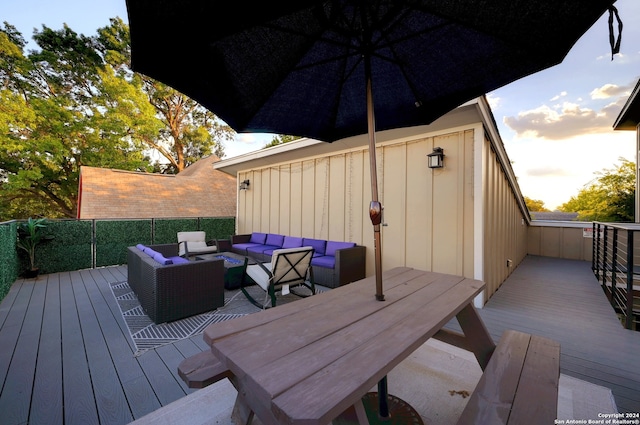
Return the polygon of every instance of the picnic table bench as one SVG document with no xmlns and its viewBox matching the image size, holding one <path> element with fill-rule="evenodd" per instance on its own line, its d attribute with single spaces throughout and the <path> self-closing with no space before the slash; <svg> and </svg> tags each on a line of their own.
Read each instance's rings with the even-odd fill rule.
<svg viewBox="0 0 640 425">
<path fill-rule="evenodd" d="M 517 381 L 512 394 L 523 394 L 523 399 L 546 394 L 539 403 L 546 403 L 555 385 L 555 399 L 547 410 L 555 410 L 557 399 L 557 383 L 544 381 L 545 391 L 536 391 L 538 384 L 534 371 L 540 364 L 551 371 L 553 362 L 538 355 L 546 340 L 530 336 L 526 345 L 521 333 L 506 333 L 497 349 L 472 304 L 474 297 L 485 287 L 482 282 L 457 276 L 426 272 L 408 268 L 396 268 L 384 273 L 386 302 L 375 301 L 373 291 L 375 281 L 371 278 L 292 303 L 231 321 L 210 325 L 205 331 L 204 339 L 212 349 L 186 359 L 179 366 L 180 376 L 194 389 L 228 377 L 238 391 L 234 415 L 235 423 L 248 423 L 255 413 L 264 424 L 326 424 L 354 409 L 360 423 L 368 423 L 361 399 L 373 386 L 406 357 L 432 336 L 472 351 L 485 372 L 459 423 L 486 423 L 481 418 L 491 410 L 491 403 L 483 403 L 485 391 L 501 403 L 506 399 L 500 396 Z M 440 330 L 452 317 L 457 317 L 464 334 L 455 334 Z M 501 418 L 505 404 L 499 404 L 494 417 Z M 524 359 L 517 374 L 516 352 Z M 331 321 L 317 319 L 331 316 Z"/>
<path fill-rule="evenodd" d="M 503 334 L 480 380 L 472 394 L 458 422 L 459 425 L 475 424 L 479 425 L 494 424 L 552 424 L 557 417 L 560 347 L 558 343 L 550 339 L 507 329 Z"/>
</svg>

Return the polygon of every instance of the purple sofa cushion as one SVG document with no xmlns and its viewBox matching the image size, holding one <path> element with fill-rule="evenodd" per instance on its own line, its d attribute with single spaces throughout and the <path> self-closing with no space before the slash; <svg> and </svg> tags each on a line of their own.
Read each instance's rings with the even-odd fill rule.
<svg viewBox="0 0 640 425">
<path fill-rule="evenodd" d="M 266 241 L 267 234 L 254 232 L 252 234 L 249 242 L 254 244 L 258 244 L 262 245 L 265 244 L 265 239 Z"/>
<path fill-rule="evenodd" d="M 303 246 L 312 246 L 314 249 L 314 257 L 317 257 L 325 255 L 326 240 L 320 240 L 307 238 L 303 238 Z"/>
<path fill-rule="evenodd" d="M 260 254 L 264 253 L 267 249 L 272 251 L 276 249 L 281 249 L 281 246 L 269 245 L 254 245 L 256 246 L 247 247 L 246 249 L 247 253 Z"/>
<path fill-rule="evenodd" d="M 236 249 L 241 251 L 244 253 L 246 253 L 248 248 L 253 247 L 260 246 L 264 246 L 264 245 L 256 243 L 241 243 L 237 244 L 233 244 L 231 248 Z"/>
<path fill-rule="evenodd" d="M 303 245 L 303 238 L 299 237 L 284 236 L 284 240 L 282 246 L 283 249 L 289 248 L 302 247 Z"/>
<path fill-rule="evenodd" d="M 160 253 L 156 251 L 151 248 L 147 247 L 144 251 L 147 255 L 153 258 L 156 254 L 158 254 Z"/>
<path fill-rule="evenodd" d="M 336 251 L 342 249 L 351 248 L 356 246 L 356 244 L 351 242 L 344 242 L 328 241 L 326 247 L 326 249 L 325 254 L 329 256 L 335 256 Z"/>
<path fill-rule="evenodd" d="M 321 256 L 312 258 L 311 263 L 312 266 L 328 268 L 332 268 L 331 269 L 335 268 L 335 257 L 333 256 L 328 256 L 324 255 L 326 256 Z"/>
<path fill-rule="evenodd" d="M 173 264 L 182 264 L 189 263 L 189 260 L 185 258 L 178 256 L 175 256 L 167 258 L 172 261 Z"/>
<path fill-rule="evenodd" d="M 163 265 L 168 265 L 173 264 L 173 261 L 170 259 L 166 258 L 160 253 L 156 253 L 155 255 L 154 253 L 153 259 L 157 262 Z"/>
<path fill-rule="evenodd" d="M 144 252 L 144 251 L 146 248 L 146 246 L 142 244 L 137 244 L 136 246 L 137 250 L 138 248 L 139 250 Z"/>
<path fill-rule="evenodd" d="M 285 235 L 273 234 L 268 234 L 266 238 L 265 245 L 281 247 L 283 246 L 284 236 Z"/>
</svg>

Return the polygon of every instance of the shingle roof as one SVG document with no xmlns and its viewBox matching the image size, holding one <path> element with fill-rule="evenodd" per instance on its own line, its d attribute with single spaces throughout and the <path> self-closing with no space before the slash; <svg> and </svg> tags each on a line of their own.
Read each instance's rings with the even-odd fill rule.
<svg viewBox="0 0 640 425">
<path fill-rule="evenodd" d="M 578 216 L 578 212 L 566 212 L 554 211 L 552 212 L 531 212 L 533 220 L 543 220 L 564 221 L 576 221 Z"/>
<path fill-rule="evenodd" d="M 237 190 L 236 178 L 218 170 L 214 170 L 212 164 L 220 160 L 213 155 L 196 162 L 177 175 L 171 175 L 137 172 L 82 166 L 80 173 L 78 219 L 130 218 L 209 217 L 235 217 L 236 212 Z"/>
</svg>

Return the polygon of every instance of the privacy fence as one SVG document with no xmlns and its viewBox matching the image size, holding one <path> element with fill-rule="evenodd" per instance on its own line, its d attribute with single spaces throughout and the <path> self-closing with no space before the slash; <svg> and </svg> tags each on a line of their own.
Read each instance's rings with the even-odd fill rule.
<svg viewBox="0 0 640 425">
<path fill-rule="evenodd" d="M 235 233 L 235 217 L 201 217 L 196 218 L 109 220 L 49 220 L 45 233 L 53 238 L 37 246 L 36 251 L 36 266 L 40 268 L 40 273 L 51 273 L 101 267 L 126 263 L 126 248 L 139 243 L 152 244 L 177 243 L 177 232 L 198 230 L 205 231 L 208 239 L 226 239 Z M 26 253 L 16 247 L 18 221 L 0 223 L 0 300 L 4 298 L 11 285 L 28 267 L 28 261 Z"/>
</svg>

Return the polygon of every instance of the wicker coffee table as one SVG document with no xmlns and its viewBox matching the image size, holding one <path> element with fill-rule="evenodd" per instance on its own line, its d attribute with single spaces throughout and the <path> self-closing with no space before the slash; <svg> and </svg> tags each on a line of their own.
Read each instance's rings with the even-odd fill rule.
<svg viewBox="0 0 640 425">
<path fill-rule="evenodd" d="M 202 259 L 220 259 L 224 260 L 224 287 L 229 290 L 234 289 L 239 289 L 242 285 L 243 266 L 246 257 L 232 252 L 223 252 L 219 253 L 198 255 L 195 260 Z M 246 286 L 253 283 L 250 277 L 246 276 L 248 281 Z M 256 264 L 253 260 L 249 259 L 249 264 Z"/>
</svg>

